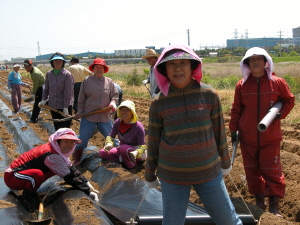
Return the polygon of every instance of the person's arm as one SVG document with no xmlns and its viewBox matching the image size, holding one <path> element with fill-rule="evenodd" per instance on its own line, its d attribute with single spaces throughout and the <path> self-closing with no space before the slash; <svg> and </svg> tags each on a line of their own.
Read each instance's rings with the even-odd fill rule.
<svg viewBox="0 0 300 225">
<path fill-rule="evenodd" d="M 109 96 L 110 100 L 110 104 L 108 105 L 116 107 L 114 109 L 115 112 L 118 101 L 119 97 L 119 93 L 117 89 L 112 81 L 110 81 L 109 84 L 110 92 Z"/>
<path fill-rule="evenodd" d="M 64 101 L 63 106 L 64 108 L 68 108 L 68 106 L 72 104 L 71 101 L 72 96 L 74 96 L 73 89 L 74 84 L 74 80 L 73 76 L 69 71 L 65 70 L 67 72 L 66 75 L 67 76 L 65 80 L 64 91 Z"/>
<path fill-rule="evenodd" d="M 238 131 L 238 125 L 240 118 L 242 114 L 243 107 L 241 93 L 240 91 L 241 87 L 241 81 L 239 81 L 236 86 L 234 97 L 234 100 L 232 104 L 231 113 L 231 118 L 229 124 L 229 128 L 231 132 L 235 132 Z"/>
<path fill-rule="evenodd" d="M 45 81 L 45 85 L 43 91 L 42 100 L 46 101 L 47 99 L 48 101 L 49 95 L 49 80 L 50 72 L 49 70 L 46 74 Z"/>
<path fill-rule="evenodd" d="M 285 81 L 284 79 L 280 79 L 279 86 L 279 87 L 281 91 L 281 95 L 279 100 L 282 101 L 283 105 L 280 111 L 281 117 L 280 115 L 280 119 L 282 119 L 286 118 L 286 117 L 293 108 L 295 104 L 295 97 L 291 92 L 289 87 Z"/>
<path fill-rule="evenodd" d="M 224 169 L 228 169 L 231 165 L 231 161 L 228 148 L 226 133 L 223 114 L 220 99 L 217 93 L 215 93 L 214 96 L 212 104 L 211 117 L 216 144 L 218 152 L 221 162 L 221 168 Z"/>
<path fill-rule="evenodd" d="M 163 128 L 163 121 L 159 114 L 158 110 L 152 102 L 150 106 L 149 113 L 148 134 L 147 153 L 148 153 L 146 162 L 145 171 L 145 178 L 147 182 L 152 182 L 156 180 L 157 179 L 156 175 L 156 171 L 158 166 L 159 146 Z"/>
</svg>

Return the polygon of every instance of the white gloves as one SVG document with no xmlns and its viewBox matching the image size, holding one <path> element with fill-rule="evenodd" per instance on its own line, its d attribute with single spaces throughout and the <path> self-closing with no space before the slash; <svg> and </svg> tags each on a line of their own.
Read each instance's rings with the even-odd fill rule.
<svg viewBox="0 0 300 225">
<path fill-rule="evenodd" d="M 45 102 L 47 101 L 43 100 L 39 102 L 38 106 L 41 108 L 41 106 L 45 105 L 47 103 Z"/>
<path fill-rule="evenodd" d="M 113 103 L 108 106 L 112 106 L 113 108 L 114 109 L 110 110 L 110 113 L 115 112 L 117 108 L 116 104 L 114 103 Z"/>
<path fill-rule="evenodd" d="M 228 175 L 232 169 L 232 165 L 230 165 L 230 167 L 226 169 L 221 168 L 221 169 L 223 176 Z"/>
<path fill-rule="evenodd" d="M 12 93 L 12 88 L 8 88 L 9 92 Z"/>
<path fill-rule="evenodd" d="M 35 99 L 35 94 L 33 94 L 32 93 L 31 98 Z"/>
<path fill-rule="evenodd" d="M 100 192 L 96 190 L 90 183 L 91 182 L 87 182 L 87 184 L 93 192 L 99 193 Z"/>
<path fill-rule="evenodd" d="M 158 188 L 156 187 L 160 186 L 160 182 L 157 178 L 156 180 L 152 182 L 148 182 L 146 181 L 147 184 L 149 188 Z"/>
<path fill-rule="evenodd" d="M 148 83 L 148 79 L 144 80 L 142 82 L 144 85 Z"/>
<path fill-rule="evenodd" d="M 67 117 L 69 115 L 68 108 L 63 108 L 63 116 Z"/>
<path fill-rule="evenodd" d="M 94 192 L 90 192 L 89 197 L 96 202 L 99 202 L 99 199 L 96 193 Z"/>
<path fill-rule="evenodd" d="M 105 144 L 107 145 L 104 146 L 104 150 L 108 152 L 109 151 L 113 148 L 113 144 L 109 142 Z"/>
</svg>

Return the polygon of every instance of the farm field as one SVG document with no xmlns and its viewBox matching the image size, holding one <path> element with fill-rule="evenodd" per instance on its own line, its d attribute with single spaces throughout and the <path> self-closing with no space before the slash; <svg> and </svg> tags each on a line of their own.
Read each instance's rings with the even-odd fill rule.
<svg viewBox="0 0 300 225">
<path fill-rule="evenodd" d="M 238 150 L 232 172 L 224 178 L 226 183 L 227 189 L 239 214 L 253 214 L 254 218 L 262 225 L 273 224 L 300 224 L 300 177 L 299 173 L 300 169 L 300 127 L 297 121 L 298 117 L 298 104 L 296 104 L 289 117 L 282 122 L 283 140 L 281 146 L 281 158 L 283 169 L 286 179 L 286 194 L 285 198 L 280 200 L 280 211 L 285 219 L 280 219 L 267 212 L 257 208 L 255 205 L 255 198 L 248 194 L 240 151 Z M 124 95 L 122 100 L 132 100 L 136 105 L 136 109 L 139 119 L 147 131 L 148 115 L 148 111 L 151 101 L 148 96 L 147 89 L 143 86 L 139 86 L 133 87 L 126 85 L 124 79 L 116 80 L 123 89 Z M 220 76 L 239 75 L 239 68 L 237 63 L 233 63 L 227 65 L 223 64 L 218 68 L 220 64 L 213 66 L 209 64 L 203 69 L 213 77 Z M 18 147 L 13 141 L 13 137 L 4 126 L 1 118 L 0 137 L 0 143 L 8 149 L 5 153 L 10 161 L 18 157 L 18 153 L 14 150 Z M 231 148 L 228 126 L 230 118 L 229 110 L 233 98 L 234 90 L 218 90 L 223 105 L 225 121 L 227 126 L 228 138 L 228 144 Z M 149 69 L 147 64 L 135 66 L 133 65 L 121 65 L 121 69 L 116 65 L 109 66 L 115 74 L 122 73 L 117 71 L 120 70 L 124 74 L 129 74 L 134 69 L 138 67 L 138 73 L 142 76 L 147 76 L 142 72 L 143 68 Z M 28 125 L 44 142 L 48 142 L 49 133 L 40 123 L 34 124 L 28 123 Z M 102 148 L 104 144 L 104 137 L 97 132 L 90 140 L 90 144 Z M 7 92 L 6 84 L 8 72 L 0 71 L 0 92 Z M 136 175 L 143 180 L 144 178 L 144 165 L 142 164 L 130 172 Z M 282 63 L 278 70 L 277 76 L 282 76 L 287 73 L 292 73 L 286 71 L 287 67 L 287 63 Z M 192 189 L 191 194 L 190 201 L 201 205 L 201 201 Z M 43 110 L 40 115 L 40 122 L 50 118 L 48 110 Z M 79 123 L 73 120 L 73 124 L 71 128 L 78 134 L 79 128 Z M 0 95 L 1 100 L 12 110 L 10 101 Z M 22 88 L 22 92 L 24 96 L 30 97 L 30 93 L 28 88 Z M 14 117 L 20 117 L 25 121 L 30 120 L 23 112 Z M 23 81 L 32 85 L 31 79 L 23 76 Z M 0 209 L 7 207 L 6 203 L 0 200 Z M 82 215 L 77 211 L 78 216 L 84 217 L 85 211 L 82 211 Z M 288 68 L 289 71 L 293 71 L 293 76 L 297 76 L 294 70 Z M 3 177 L 3 171 L 0 171 L 0 176 Z M 32 107 L 32 103 L 28 103 L 28 107 Z M 91 176 L 86 171 L 86 177 Z M 222 70 L 224 74 L 219 74 Z"/>
</svg>

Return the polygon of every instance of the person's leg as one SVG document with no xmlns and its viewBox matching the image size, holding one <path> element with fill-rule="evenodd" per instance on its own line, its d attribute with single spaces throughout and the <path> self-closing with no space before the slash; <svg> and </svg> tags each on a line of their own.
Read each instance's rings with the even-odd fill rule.
<svg viewBox="0 0 300 225">
<path fill-rule="evenodd" d="M 32 190 L 37 190 L 40 186 L 45 180 L 45 177 L 42 171 L 38 169 L 30 169 L 22 171 L 18 172 L 14 172 L 6 173 L 4 175 L 4 180 L 7 186 L 12 189 L 15 190 L 21 190 L 25 189 Z"/>
<path fill-rule="evenodd" d="M 110 121 L 106 122 L 99 122 L 97 123 L 97 127 L 100 133 L 106 138 L 110 133 L 112 129 L 112 122 Z"/>
<path fill-rule="evenodd" d="M 285 187 L 286 185 L 284 175 L 282 172 L 282 169 L 280 157 L 280 142 L 276 142 L 266 146 L 262 146 L 261 149 L 259 159 L 261 172 L 266 184 L 265 196 L 269 196 L 269 212 L 273 213 L 279 217 L 281 217 L 279 210 L 279 199 L 284 197 L 285 193 Z"/>
<path fill-rule="evenodd" d="M 11 98 L 12 105 L 15 113 L 18 112 L 18 106 L 17 93 L 17 89 L 15 84 L 12 84 L 11 89 L 12 89 Z"/>
<path fill-rule="evenodd" d="M 121 162 L 119 160 L 120 152 L 119 154 L 119 149 L 117 148 L 113 148 L 108 152 L 103 149 L 100 150 L 99 155 L 102 159 L 107 160 L 113 161 L 117 163 Z"/>
<path fill-rule="evenodd" d="M 17 91 L 17 104 L 18 108 L 17 111 L 19 111 L 22 104 L 22 90 L 21 85 L 17 85 L 16 87 Z"/>
<path fill-rule="evenodd" d="M 88 143 L 88 142 L 90 138 L 93 133 L 94 129 L 96 125 L 96 123 L 95 122 L 91 122 L 87 120 L 83 117 L 81 119 L 79 133 L 79 138 L 82 142 L 76 145 L 75 152 L 78 149 L 85 149 L 87 147 Z"/>
<path fill-rule="evenodd" d="M 73 108 L 75 112 L 75 114 L 77 113 L 78 109 L 78 99 L 81 83 L 82 82 L 78 82 L 74 84 L 74 99 Z"/>
<path fill-rule="evenodd" d="M 243 161 L 248 187 L 249 193 L 253 194 L 254 195 L 262 193 L 264 193 L 265 189 L 265 181 L 262 176 L 260 169 L 259 160 L 259 156 L 260 148 L 255 146 L 249 145 L 242 142 L 240 144 Z"/>
<path fill-rule="evenodd" d="M 201 199 L 207 212 L 217 225 L 239 225 L 243 223 L 239 218 L 231 201 L 227 192 L 225 184 L 222 177 L 222 173 L 211 180 L 204 183 L 198 184 L 193 186 L 195 190 Z"/>
<path fill-rule="evenodd" d="M 135 147 L 134 147 L 130 145 L 126 145 L 124 144 L 119 147 L 120 154 L 124 163 L 126 167 L 127 168 L 129 169 L 134 167 L 135 165 L 136 167 L 136 160 L 132 161 L 129 155 L 130 152 L 135 150 Z"/>
<path fill-rule="evenodd" d="M 35 94 L 34 104 L 33 107 L 32 114 L 30 118 L 31 121 L 36 122 L 37 122 L 38 116 L 40 112 L 41 108 L 38 105 L 41 100 L 42 100 L 42 96 L 43 90 L 42 86 L 38 88 L 37 89 L 37 90 Z"/>
<path fill-rule="evenodd" d="M 190 193 L 191 186 L 189 185 L 179 185 L 168 183 L 162 180 L 160 180 L 161 184 L 162 195 L 163 205 L 163 220 L 162 225 L 184 225 L 188 204 Z"/>
</svg>

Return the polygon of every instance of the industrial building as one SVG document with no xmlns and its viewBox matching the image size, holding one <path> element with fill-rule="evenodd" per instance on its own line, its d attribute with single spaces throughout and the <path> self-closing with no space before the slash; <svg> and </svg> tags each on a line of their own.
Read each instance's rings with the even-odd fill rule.
<svg viewBox="0 0 300 225">
<path fill-rule="evenodd" d="M 233 48 L 242 47 L 248 49 L 254 47 L 261 47 L 267 50 L 271 47 L 272 47 L 276 46 L 280 44 L 282 46 L 287 47 L 291 45 L 299 45 L 300 43 L 300 27 L 293 29 L 293 38 L 284 38 L 278 37 L 274 38 L 270 37 L 256 38 L 243 38 L 239 39 L 237 38 L 231 39 L 227 39 L 227 48 Z"/>
</svg>

